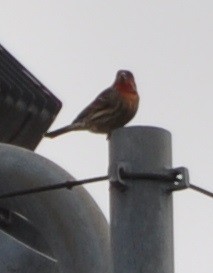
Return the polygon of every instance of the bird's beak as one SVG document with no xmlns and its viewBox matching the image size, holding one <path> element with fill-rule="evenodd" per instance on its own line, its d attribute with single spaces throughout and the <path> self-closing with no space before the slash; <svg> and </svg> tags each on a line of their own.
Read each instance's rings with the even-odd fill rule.
<svg viewBox="0 0 213 273">
<path fill-rule="evenodd" d="M 127 78 L 126 72 L 125 74 L 124 72 L 120 74 L 120 79 L 125 80 L 126 82 Z"/>
</svg>

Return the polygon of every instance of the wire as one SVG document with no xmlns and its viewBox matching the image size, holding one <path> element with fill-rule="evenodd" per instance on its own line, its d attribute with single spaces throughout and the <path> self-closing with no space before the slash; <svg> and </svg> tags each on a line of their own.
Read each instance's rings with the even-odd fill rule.
<svg viewBox="0 0 213 273">
<path fill-rule="evenodd" d="M 97 182 L 108 180 L 111 178 L 108 175 L 104 176 L 94 177 L 92 178 L 80 180 L 66 181 L 66 182 L 53 185 L 49 185 L 25 190 L 8 193 L 0 195 L 0 199 L 4 199 L 12 197 L 21 196 L 36 193 L 50 191 L 65 188 L 72 190 L 71 189 L 76 186 Z M 151 173 L 138 174 L 122 173 L 121 171 L 121 177 L 125 179 L 148 179 L 160 180 L 169 181 L 178 181 L 178 178 L 174 175 L 166 175 Z M 209 197 L 213 198 L 213 193 L 192 184 L 191 184 L 187 187 L 193 190 L 197 191 Z"/>
<path fill-rule="evenodd" d="M 39 187 L 32 189 L 25 190 L 13 192 L 0 195 L 0 199 L 3 199 L 11 197 L 26 195 L 34 193 L 44 192 L 47 191 L 60 189 L 65 188 L 67 188 L 71 190 L 74 186 L 78 186 L 84 184 L 92 183 L 101 181 L 108 180 L 109 177 L 107 176 L 99 176 L 101 177 L 97 177 L 81 180 L 66 181 L 66 182 L 53 185 L 51 185 Z"/>
<path fill-rule="evenodd" d="M 201 193 L 206 195 L 212 198 L 213 198 L 213 193 L 204 189 L 201 188 L 192 184 L 190 184 L 189 187 L 190 188 Z"/>
</svg>

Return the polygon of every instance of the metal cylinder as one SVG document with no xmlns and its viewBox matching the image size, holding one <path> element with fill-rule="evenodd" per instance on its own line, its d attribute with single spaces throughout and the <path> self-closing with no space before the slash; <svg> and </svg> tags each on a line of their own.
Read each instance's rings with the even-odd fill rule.
<svg viewBox="0 0 213 273">
<path fill-rule="evenodd" d="M 171 153 L 171 134 L 167 131 L 163 129 L 154 127 L 131 127 L 127 128 L 122 128 L 113 132 L 110 139 L 109 146 L 109 155 L 110 159 L 109 172 L 111 178 L 110 197 L 111 244 L 112 245 L 113 273 L 174 273 L 173 242 L 173 207 L 172 194 L 167 191 L 169 182 L 163 181 L 157 181 L 146 179 L 127 179 L 121 180 L 119 170 L 122 168 L 130 173 L 142 173 L 162 171 L 166 169 L 170 169 L 172 164 Z"/>
<path fill-rule="evenodd" d="M 79 186 L 71 190 L 63 189 L 56 191 L 52 191 L 9 198 L 0 200 L 0 272 L 9 273 L 15 272 L 40 273 L 111 273 L 110 249 L 108 224 L 101 211 L 89 194 L 85 191 L 83 187 Z M 47 185 L 53 185 L 62 182 L 73 180 L 73 177 L 64 170 L 52 162 L 45 158 L 25 149 L 10 145 L 4 144 L 0 144 L 0 193 L 2 194 L 10 192 L 30 189 Z"/>
</svg>

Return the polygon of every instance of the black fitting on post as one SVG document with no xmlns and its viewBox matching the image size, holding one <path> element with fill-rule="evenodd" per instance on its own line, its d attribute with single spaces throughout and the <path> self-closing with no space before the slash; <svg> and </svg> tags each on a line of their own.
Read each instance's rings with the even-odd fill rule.
<svg viewBox="0 0 213 273">
<path fill-rule="evenodd" d="M 122 166 L 118 166 L 117 177 L 116 181 L 120 183 L 125 185 L 125 180 L 129 179 L 134 180 L 146 180 L 168 182 L 168 189 L 172 191 L 185 189 L 190 187 L 188 169 L 184 167 L 180 167 L 172 169 L 166 169 L 163 171 L 159 170 L 158 172 L 152 172 L 136 173 L 132 173 L 125 170 Z M 112 179 L 111 182 L 113 182 Z"/>
</svg>

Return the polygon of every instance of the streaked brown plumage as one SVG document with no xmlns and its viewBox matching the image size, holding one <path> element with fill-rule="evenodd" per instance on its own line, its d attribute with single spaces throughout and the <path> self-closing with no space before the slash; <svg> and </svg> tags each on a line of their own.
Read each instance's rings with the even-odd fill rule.
<svg viewBox="0 0 213 273">
<path fill-rule="evenodd" d="M 122 127 L 132 119 L 135 115 L 137 111 L 139 102 L 139 98 L 133 74 L 129 71 L 125 70 L 118 70 L 115 81 L 112 86 L 100 93 L 98 97 L 82 111 L 70 125 L 64 127 L 51 132 L 47 132 L 45 135 L 46 137 L 53 138 L 59 135 L 72 131 L 83 130 L 87 130 L 96 133 L 110 134 L 112 130 L 117 128 Z"/>
</svg>

